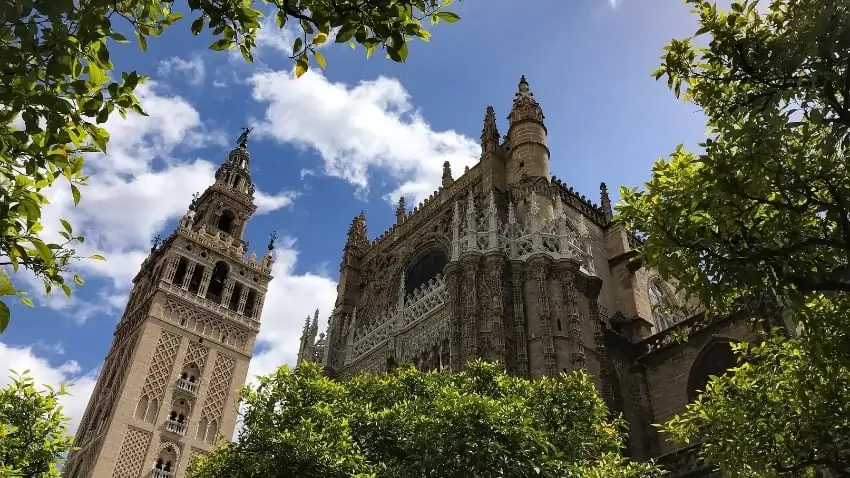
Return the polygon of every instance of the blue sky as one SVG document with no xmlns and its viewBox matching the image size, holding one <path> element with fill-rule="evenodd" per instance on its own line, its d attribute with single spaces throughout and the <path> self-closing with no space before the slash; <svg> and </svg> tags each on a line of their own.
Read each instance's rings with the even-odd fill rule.
<svg viewBox="0 0 850 478">
<path fill-rule="evenodd" d="M 650 76 L 668 39 L 687 36 L 696 30 L 696 20 L 680 0 L 529 0 L 519 10 L 508 0 L 467 0 L 451 8 L 463 17 L 460 23 L 436 25 L 431 42 L 412 44 L 407 64 L 395 64 L 378 54 L 366 61 L 362 48 L 353 52 L 344 44 L 325 48 L 329 69 L 293 80 L 286 50 L 292 34 L 272 28 L 263 29 L 255 64 L 248 64 L 235 54 L 208 51 L 209 37 L 191 37 L 188 19 L 151 43 L 143 55 L 135 45 L 113 45 L 112 54 L 118 70 L 135 70 L 153 79 L 138 92 L 150 117 L 108 123 L 113 138 L 106 156 L 91 157 L 88 163 L 91 179 L 79 208 L 71 207 L 67 187 L 55 189 L 46 219 L 58 226 L 58 217 L 66 217 L 88 238 L 83 253 L 104 253 L 108 262 L 78 265 L 87 282 L 70 300 L 58 296 L 44 297 L 34 288 L 37 308 L 14 305 L 11 325 L 0 338 L 0 363 L 19 370 L 29 368 L 42 383 L 72 382 L 75 396 L 64 402 L 75 423 L 81 415 L 121 313 L 131 282 L 155 234 L 168 235 L 187 208 L 192 193 L 209 185 L 216 166 L 225 159 L 244 125 L 257 127 L 249 142 L 253 178 L 259 190 L 260 213 L 249 222 L 246 237 L 261 254 L 272 229 L 280 233 L 274 275 L 263 316 L 263 324 L 251 373 L 267 373 L 281 363 L 293 363 L 303 318 L 318 307 L 325 317 L 333 302 L 340 255 L 350 221 L 362 209 L 366 211 L 369 234 L 374 238 L 394 221 L 394 200 L 402 193 L 412 206 L 437 187 L 443 161 L 450 160 L 456 177 L 477 158 L 477 144 L 486 105 L 494 106 L 502 133 L 520 75 L 525 74 L 546 115 L 553 173 L 597 203 L 600 180 L 616 194 L 617 185 L 639 185 L 648 178 L 652 161 L 671 152 L 679 142 L 693 147 L 704 136 L 704 120 L 693 105 L 684 104 Z M 16 275 L 19 285 L 32 280 Z"/>
</svg>

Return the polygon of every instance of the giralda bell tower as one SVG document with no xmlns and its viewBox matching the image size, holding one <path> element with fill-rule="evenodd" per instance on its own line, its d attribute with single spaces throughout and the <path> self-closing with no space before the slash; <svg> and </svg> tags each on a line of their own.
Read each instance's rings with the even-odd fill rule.
<svg viewBox="0 0 850 478">
<path fill-rule="evenodd" d="M 78 449 L 70 455 L 63 470 L 66 478 L 182 478 L 195 457 L 209 452 L 221 437 L 231 438 L 236 423 L 239 388 L 244 384 L 259 324 L 273 259 L 274 234 L 263 257 L 246 256 L 247 243 L 242 239 L 246 224 L 256 209 L 253 200 L 255 188 L 250 178 L 246 128 L 226 162 L 215 173 L 215 183 L 194 200 L 174 232 L 165 241 L 156 241 L 135 279 L 129 299 L 75 438 Z"/>
</svg>

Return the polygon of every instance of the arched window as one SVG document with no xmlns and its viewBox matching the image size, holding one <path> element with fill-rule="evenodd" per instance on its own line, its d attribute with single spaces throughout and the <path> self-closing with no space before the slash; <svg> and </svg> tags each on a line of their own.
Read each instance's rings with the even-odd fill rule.
<svg viewBox="0 0 850 478">
<path fill-rule="evenodd" d="M 225 262 L 217 262 L 214 268 L 210 279 L 210 283 L 207 290 L 206 298 L 220 304 L 221 300 L 225 282 L 229 272 L 229 268 Z"/>
<path fill-rule="evenodd" d="M 448 261 L 446 254 L 441 250 L 435 250 L 422 257 L 408 272 L 405 279 L 405 296 L 409 295 L 415 290 L 435 277 L 443 271 Z"/>
<path fill-rule="evenodd" d="M 240 298 L 242 293 L 243 287 L 241 283 L 236 282 L 234 285 L 233 290 L 231 294 L 229 302 L 227 305 L 228 308 L 234 311 L 237 311 Z"/>
<path fill-rule="evenodd" d="M 704 348 L 699 354 L 692 367 L 688 383 L 688 400 L 693 401 L 704 391 L 706 386 L 709 382 L 711 376 L 720 376 L 726 373 L 730 368 L 737 366 L 737 360 L 729 342 L 725 341 L 715 341 Z"/>
<path fill-rule="evenodd" d="M 134 415 L 136 419 L 144 420 L 147 413 L 149 404 L 149 400 L 147 395 L 143 395 L 139 401 Z"/>
<path fill-rule="evenodd" d="M 656 277 L 649 281 L 648 292 L 653 322 L 655 323 L 657 333 L 668 328 L 676 323 L 676 319 L 673 313 L 673 309 L 675 302 L 669 292 L 667 287 L 660 278 Z"/>
<path fill-rule="evenodd" d="M 202 418 L 199 423 L 197 432 L 196 437 L 197 440 L 205 441 L 206 436 L 208 427 L 206 418 Z"/>
<path fill-rule="evenodd" d="M 152 399 L 149 404 L 147 412 L 144 418 L 146 422 L 150 423 L 154 423 L 156 419 L 159 409 L 159 404 L 157 399 Z"/>
<path fill-rule="evenodd" d="M 154 465 L 154 469 L 155 471 L 153 475 L 156 478 L 173 476 L 176 469 L 176 465 L 178 461 L 178 456 L 176 447 L 170 443 L 165 445 L 158 455 Z"/>
<path fill-rule="evenodd" d="M 207 431 L 206 442 L 212 445 L 215 441 L 218 430 L 218 424 L 216 420 L 212 420 L 209 425 Z"/>
<path fill-rule="evenodd" d="M 234 213 L 226 209 L 221 215 L 218 221 L 217 227 L 222 231 L 228 234 L 232 234 L 233 225 L 235 218 Z"/>
</svg>

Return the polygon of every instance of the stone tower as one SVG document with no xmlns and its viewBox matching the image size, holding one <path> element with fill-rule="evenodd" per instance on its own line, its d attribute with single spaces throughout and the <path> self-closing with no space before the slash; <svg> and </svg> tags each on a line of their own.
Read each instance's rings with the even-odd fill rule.
<svg viewBox="0 0 850 478">
<path fill-rule="evenodd" d="M 69 456 L 63 472 L 66 478 L 182 478 L 196 455 L 208 453 L 220 438 L 230 439 L 235 427 L 239 390 L 245 381 L 270 276 L 274 235 L 264 256 L 258 259 L 255 253 L 245 257 L 247 244 L 242 238 L 246 223 L 257 208 L 253 203 L 254 187 L 250 178 L 246 130 L 224 164 L 216 172 L 215 183 L 195 199 L 175 230 L 165 241 L 156 241 L 135 279 L 124 314 L 114 333 L 114 339 L 75 438 L 78 449 Z"/>
</svg>

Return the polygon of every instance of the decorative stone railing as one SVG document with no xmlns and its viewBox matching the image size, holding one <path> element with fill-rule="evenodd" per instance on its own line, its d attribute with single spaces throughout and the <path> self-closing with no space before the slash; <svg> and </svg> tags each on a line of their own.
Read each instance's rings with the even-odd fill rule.
<svg viewBox="0 0 850 478">
<path fill-rule="evenodd" d="M 245 257 L 246 252 L 243 242 L 221 231 L 217 231 L 214 233 L 207 232 L 203 226 L 195 232 L 189 227 L 192 223 L 186 224 L 184 220 L 178 227 L 179 233 L 198 243 L 220 252 L 224 252 L 230 257 L 239 261 L 244 265 L 255 270 L 268 273 L 271 269 L 271 262 L 263 259 L 257 259 L 256 253 L 251 253 L 250 257 Z"/>
<path fill-rule="evenodd" d="M 159 288 L 190 303 L 218 315 L 221 315 L 236 322 L 241 323 L 249 327 L 253 330 L 259 330 L 260 321 L 240 314 L 228 308 L 173 284 L 163 281 L 159 281 Z"/>
<path fill-rule="evenodd" d="M 422 319 L 431 313 L 439 309 L 448 303 L 450 296 L 442 275 L 437 275 L 428 282 L 419 287 L 411 294 L 406 297 L 404 301 L 404 308 L 401 315 L 401 319 L 398 323 L 396 329 L 403 330 Z"/>
<path fill-rule="evenodd" d="M 169 432 L 177 434 L 181 436 L 185 436 L 187 429 L 187 423 L 181 423 L 177 421 L 168 419 L 170 420 L 166 420 L 165 429 Z"/>
<path fill-rule="evenodd" d="M 198 387 L 198 383 L 190 381 L 186 379 L 180 378 L 177 382 L 177 388 L 181 390 L 189 393 L 193 395 L 197 394 Z"/>
<path fill-rule="evenodd" d="M 462 254 L 469 252 L 487 253 L 493 251 L 502 251 L 512 260 L 526 260 L 532 256 L 540 254 L 547 255 L 555 259 L 573 259 L 579 263 L 583 271 L 589 275 L 596 275 L 586 230 L 582 224 L 576 226 L 567 218 L 561 196 L 552 198 L 554 217 L 547 220 L 538 215 L 540 209 L 534 192 L 530 194 L 528 218 L 518 218 L 513 202 L 508 204 L 508 222 L 503 224 L 498 214 L 493 193 L 488 196 L 488 207 L 477 209 L 471 191 L 466 200 L 455 202 L 453 221 L 452 248 L 451 261 L 458 260 Z"/>
<path fill-rule="evenodd" d="M 152 478 L 172 478 L 175 474 L 172 472 L 158 469 L 154 469 L 151 475 Z"/>
<path fill-rule="evenodd" d="M 346 364 L 350 363 L 364 356 L 373 350 L 384 344 L 392 335 L 395 329 L 395 319 L 388 319 L 377 326 L 363 337 L 359 339 L 351 345 L 351 353 L 346 355 Z"/>
<path fill-rule="evenodd" d="M 386 315 L 380 320 L 376 321 L 374 328 L 356 331 L 350 351 L 346 356 L 346 364 L 356 361 L 382 345 L 389 339 L 403 333 L 447 304 L 450 298 L 449 293 L 442 275 L 437 275 L 405 297 L 402 309 Z"/>
</svg>

